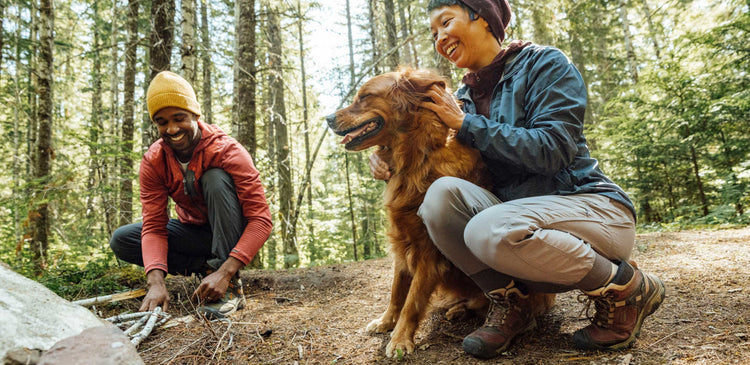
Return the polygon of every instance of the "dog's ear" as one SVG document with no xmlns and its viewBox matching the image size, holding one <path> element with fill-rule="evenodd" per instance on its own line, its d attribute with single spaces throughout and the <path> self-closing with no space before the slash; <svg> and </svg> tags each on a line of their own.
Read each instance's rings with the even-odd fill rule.
<svg viewBox="0 0 750 365">
<path fill-rule="evenodd" d="M 416 70 L 412 70 L 404 75 L 414 87 L 414 91 L 423 93 L 430 89 L 434 84 L 444 89 L 447 87 L 447 80 L 434 71 L 425 69 L 418 69 Z"/>
</svg>

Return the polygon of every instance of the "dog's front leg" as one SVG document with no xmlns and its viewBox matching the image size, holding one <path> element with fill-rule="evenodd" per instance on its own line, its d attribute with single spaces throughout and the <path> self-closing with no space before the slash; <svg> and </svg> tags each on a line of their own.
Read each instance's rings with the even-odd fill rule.
<svg viewBox="0 0 750 365">
<path fill-rule="evenodd" d="M 437 274 L 435 268 L 426 268 L 425 265 L 420 265 L 416 270 L 414 275 L 398 321 L 391 336 L 391 340 L 386 347 L 386 356 L 391 357 L 401 354 L 409 354 L 413 352 L 414 348 L 414 335 L 419 324 L 429 308 L 429 302 L 431 295 L 435 288 L 437 281 Z"/>
<path fill-rule="evenodd" d="M 391 330 L 395 327 L 397 322 L 412 281 L 412 277 L 409 273 L 405 263 L 397 261 L 394 265 L 394 277 L 392 282 L 391 295 L 389 305 L 385 312 L 378 318 L 371 321 L 366 328 L 366 331 L 372 333 L 384 333 Z"/>
</svg>

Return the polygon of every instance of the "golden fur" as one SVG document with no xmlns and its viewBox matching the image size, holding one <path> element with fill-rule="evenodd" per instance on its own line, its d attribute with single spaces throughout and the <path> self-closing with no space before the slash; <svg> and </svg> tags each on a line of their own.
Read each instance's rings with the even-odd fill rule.
<svg viewBox="0 0 750 365">
<path fill-rule="evenodd" d="M 458 142 L 453 138 L 454 132 L 442 123 L 435 113 L 419 107 L 420 103 L 427 99 L 426 93 L 433 84 L 445 88 L 445 80 L 431 71 L 403 69 L 374 77 L 361 87 L 352 104 L 327 118 L 330 128 L 336 133 L 345 137 L 343 141 L 347 150 L 360 151 L 375 146 L 380 147 L 376 153 L 389 165 L 393 174 L 386 186 L 384 201 L 389 220 L 388 236 L 394 260 L 394 273 L 390 303 L 383 315 L 369 324 L 367 330 L 371 332 L 386 332 L 393 329 L 391 340 L 386 347 L 386 356 L 394 356 L 397 352 L 410 353 L 414 350 L 414 334 L 420 321 L 428 311 L 432 294 L 438 293 L 438 301 L 452 304 L 446 315 L 450 318 L 459 316 L 467 309 L 480 309 L 488 303 L 479 288 L 462 272 L 448 261 L 433 244 L 417 211 L 429 186 L 439 177 L 452 176 L 464 179 L 486 188 L 490 188 L 490 180 L 479 152 Z M 540 295 L 534 312 L 541 313 L 548 309 L 554 297 Z"/>
</svg>

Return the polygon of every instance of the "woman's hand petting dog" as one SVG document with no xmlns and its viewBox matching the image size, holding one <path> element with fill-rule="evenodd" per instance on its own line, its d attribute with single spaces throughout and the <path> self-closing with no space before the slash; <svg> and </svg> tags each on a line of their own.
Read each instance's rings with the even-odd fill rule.
<svg viewBox="0 0 750 365">
<path fill-rule="evenodd" d="M 388 181 L 391 177 L 390 166 L 377 155 L 377 153 L 372 153 L 369 158 L 369 166 L 371 173 L 374 178 L 379 180 Z"/>
<path fill-rule="evenodd" d="M 433 111 L 444 124 L 450 128 L 458 130 L 461 128 L 465 114 L 460 108 L 451 93 L 443 87 L 432 85 L 426 94 L 432 101 L 425 101 L 420 104 L 420 107 Z"/>
</svg>

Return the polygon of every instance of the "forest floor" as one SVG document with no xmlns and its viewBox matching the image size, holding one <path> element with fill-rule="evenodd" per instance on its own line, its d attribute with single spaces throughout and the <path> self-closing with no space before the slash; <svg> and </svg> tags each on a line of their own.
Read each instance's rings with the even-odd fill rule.
<svg viewBox="0 0 750 365">
<path fill-rule="evenodd" d="M 398 360 L 386 358 L 384 352 L 389 336 L 385 334 L 369 334 L 363 329 L 387 307 L 392 272 L 390 258 L 319 267 L 279 271 L 242 271 L 248 306 L 225 322 L 189 321 L 167 328 L 157 329 L 138 349 L 146 364 L 483 364 L 557 364 L 564 363 L 611 364 L 750 364 L 750 228 L 742 229 L 639 234 L 633 258 L 641 268 L 660 277 L 667 287 L 666 299 L 659 310 L 645 321 L 641 336 L 632 348 L 619 352 L 581 351 L 572 346 L 572 333 L 589 322 L 580 315 L 583 305 L 576 300 L 577 293 L 559 294 L 554 308 L 538 320 L 538 328 L 497 359 L 482 361 L 466 355 L 461 348 L 462 338 L 483 322 L 483 313 L 458 321 L 447 321 L 442 310 L 434 310 L 421 325 L 416 336 L 417 351 Z M 174 317 L 192 318 L 193 306 L 185 299 L 196 285 L 193 280 L 173 276 L 168 282 L 174 295 L 169 310 Z M 132 307 L 137 308 L 139 300 L 135 299 Z"/>
</svg>

